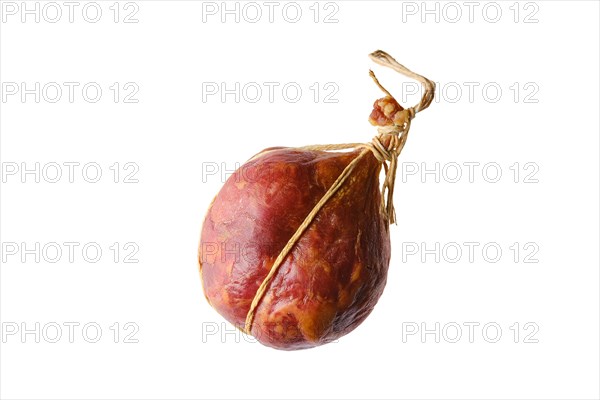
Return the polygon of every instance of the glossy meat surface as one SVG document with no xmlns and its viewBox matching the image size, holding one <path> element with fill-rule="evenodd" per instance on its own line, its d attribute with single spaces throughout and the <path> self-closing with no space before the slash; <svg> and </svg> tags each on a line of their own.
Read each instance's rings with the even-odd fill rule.
<svg viewBox="0 0 600 400">
<path fill-rule="evenodd" d="M 257 308 L 251 332 L 261 343 L 276 348 L 289 350 L 313 347 L 339 338 L 357 327 L 373 309 L 385 286 L 390 254 L 390 245 L 386 222 L 380 212 L 381 198 L 378 177 L 381 166 L 369 152 L 361 158 L 353 173 L 338 192 L 324 206 L 281 265 Z M 268 273 L 279 253 L 312 209 L 344 169 L 360 152 L 338 153 L 281 148 L 266 149 L 246 163 L 228 179 L 207 212 L 202 230 L 199 251 L 200 268 L 205 296 L 213 307 L 231 323 L 242 329 L 251 303 L 258 288 Z"/>
</svg>

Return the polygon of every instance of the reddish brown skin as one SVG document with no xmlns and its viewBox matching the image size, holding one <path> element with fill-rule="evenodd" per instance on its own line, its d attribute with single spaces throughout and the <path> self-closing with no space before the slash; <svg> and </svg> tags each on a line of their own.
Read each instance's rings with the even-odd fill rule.
<svg viewBox="0 0 600 400">
<path fill-rule="evenodd" d="M 381 295 L 385 285 L 390 257 L 389 227 L 380 210 L 381 198 L 378 179 L 381 165 L 369 151 L 360 160 L 344 185 L 324 206 L 282 263 L 256 310 L 251 332 L 262 344 L 279 349 L 290 350 L 314 347 L 337 339 L 353 330 L 369 315 Z M 203 226 L 199 251 L 200 268 L 205 296 L 211 305 L 232 324 L 243 329 L 247 313 L 258 288 L 268 273 L 279 253 L 312 209 L 327 191 L 343 170 L 361 152 L 337 153 L 281 148 L 265 149 L 244 165 L 228 179 L 208 210 Z"/>
<path fill-rule="evenodd" d="M 375 101 L 373 105 L 373 109 L 369 117 L 369 122 L 375 126 L 387 126 L 395 124 L 401 125 L 400 121 L 401 115 L 401 111 L 405 109 L 392 97 L 386 96 Z"/>
</svg>

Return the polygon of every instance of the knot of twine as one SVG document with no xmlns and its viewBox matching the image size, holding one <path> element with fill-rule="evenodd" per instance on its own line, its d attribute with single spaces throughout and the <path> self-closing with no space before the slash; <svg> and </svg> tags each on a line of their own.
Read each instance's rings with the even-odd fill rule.
<svg viewBox="0 0 600 400">
<path fill-rule="evenodd" d="M 384 166 L 385 172 L 385 178 L 383 182 L 381 191 L 382 195 L 381 211 L 390 225 L 396 223 L 396 218 L 395 209 L 393 203 L 393 197 L 398 158 L 406 142 L 408 130 L 410 126 L 410 122 L 415 114 L 413 109 L 411 108 L 412 113 L 408 113 L 408 122 L 401 126 L 397 125 L 386 126 L 377 128 L 379 135 L 374 137 L 370 143 L 367 143 L 362 146 L 370 150 L 376 159 Z M 388 142 L 386 147 L 383 142 Z"/>
<path fill-rule="evenodd" d="M 394 124 L 377 128 L 379 135 L 374 138 L 371 143 L 365 144 L 382 164 L 385 170 L 385 177 L 382 187 L 382 200 L 381 209 L 390 224 L 396 223 L 396 215 L 393 203 L 393 198 L 398 156 L 401 152 L 406 142 L 411 123 L 417 113 L 427 108 L 433 100 L 435 89 L 435 83 L 424 77 L 411 71 L 385 52 L 379 50 L 370 54 L 370 58 L 375 62 L 416 80 L 423 84 L 423 95 L 420 102 L 416 105 L 403 110 Z M 371 69 L 369 74 L 379 88 L 390 98 L 394 98 L 388 90 L 384 88 Z M 388 142 L 386 146 L 381 142 Z"/>
<path fill-rule="evenodd" d="M 354 143 L 315 145 L 299 147 L 303 150 L 318 150 L 322 151 L 364 148 L 364 150 L 348 164 L 329 189 L 313 208 L 280 252 L 269 272 L 257 290 L 246 317 L 244 331 L 250 335 L 255 313 L 258 306 L 279 268 L 291 250 L 314 219 L 316 215 L 330 198 L 334 195 L 352 173 L 359 161 L 370 151 L 378 161 L 382 163 L 385 171 L 385 177 L 382 187 L 382 196 L 381 211 L 385 217 L 388 225 L 396 222 L 395 210 L 393 204 L 393 196 L 398 157 L 405 144 L 412 120 L 417 113 L 427 108 L 434 98 L 435 84 L 426 78 L 409 70 L 385 52 L 379 50 L 368 55 L 373 61 L 383 66 L 391 68 L 404 75 L 419 81 L 423 85 L 424 91 L 421 101 L 415 106 L 402 110 L 396 124 L 379 127 L 377 136 L 369 143 Z M 394 98 L 379 82 L 371 70 L 370 75 L 380 89 L 386 93 L 389 97 Z M 258 157 L 266 153 L 263 152 L 254 157 Z"/>
</svg>

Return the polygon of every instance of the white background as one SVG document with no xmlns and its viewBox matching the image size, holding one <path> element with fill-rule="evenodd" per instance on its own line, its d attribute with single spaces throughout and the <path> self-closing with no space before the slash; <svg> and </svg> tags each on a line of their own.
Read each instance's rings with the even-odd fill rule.
<svg viewBox="0 0 600 400">
<path fill-rule="evenodd" d="M 121 9 L 116 24 L 113 1 L 99 2 L 103 16 L 94 24 L 82 18 L 83 1 L 75 10 L 73 23 L 61 1 L 62 19 L 54 24 L 30 14 L 21 22 L 21 2 L 16 14 L 2 12 L 0 77 L 4 97 L 1 104 L 2 221 L 1 314 L 2 326 L 0 394 L 3 398 L 210 398 L 599 398 L 598 137 L 599 6 L 597 2 L 505 2 L 477 4 L 469 21 L 469 8 L 463 3 L 437 3 L 438 14 L 423 15 L 423 3 L 338 1 L 330 5 L 320 4 L 317 24 L 311 2 L 301 2 L 302 16 L 296 24 L 283 19 L 281 2 L 269 23 L 267 7 L 261 1 L 262 19 L 250 24 L 254 14 L 236 16 L 203 15 L 203 2 L 138 1 Z M 377 133 L 367 120 L 373 101 L 381 95 L 366 73 L 372 67 L 384 85 L 405 105 L 415 105 L 419 95 L 404 98 L 405 78 L 371 63 L 367 55 L 380 47 L 410 68 L 438 82 L 439 98 L 414 121 L 402 158 L 405 173 L 420 168 L 415 175 L 398 176 L 395 195 L 400 223 L 392 228 L 393 253 L 386 290 L 372 315 L 355 331 L 335 343 L 306 351 L 286 352 L 270 349 L 236 333 L 204 300 L 197 268 L 197 245 L 204 212 L 222 184 L 221 175 L 265 147 L 367 141 Z M 6 95 L 11 82 L 34 89 L 35 82 L 78 82 L 71 104 L 66 86 L 59 102 L 49 103 L 50 91 L 36 103 L 33 95 Z M 13 166 L 33 168 L 78 161 L 73 183 L 69 183 L 66 166 L 59 182 L 7 174 Z M 203 98 L 203 89 L 210 83 L 233 85 L 255 82 L 265 89 L 260 101 L 216 95 Z M 22 245 L 33 249 L 37 241 L 41 248 L 48 243 L 78 242 L 73 263 L 65 252 L 57 263 L 22 253 Z M 103 172 L 99 183 L 89 183 L 82 177 L 81 165 L 96 161 Z M 95 81 L 104 91 L 96 104 L 82 98 L 81 86 Z M 85 243 L 97 243 L 104 252 L 97 263 L 85 261 L 80 250 Z M 103 331 L 98 343 L 88 343 L 81 329 L 85 323 L 97 323 Z M 292 81 L 304 90 L 296 103 L 284 99 L 280 87 Z M 411 327 L 434 329 L 440 323 L 439 344 L 434 334 L 405 335 Z M 136 183 L 124 183 L 125 163 L 137 164 Z M 464 251 L 458 262 L 440 250 L 455 243 Z M 481 254 L 483 245 L 503 250 L 497 263 Z M 139 87 L 134 103 L 123 103 L 128 81 Z M 137 263 L 124 263 L 128 242 L 138 247 Z M 339 89 L 330 103 L 324 101 L 327 82 Z M 494 344 L 495 330 L 481 331 L 487 323 L 501 327 L 502 335 Z M 422 165 L 433 170 L 438 162 L 441 176 L 421 175 Z M 471 263 L 464 242 L 479 242 Z M 66 322 L 80 323 L 70 344 Z M 278 82 L 271 103 L 264 82 Z M 110 86 L 117 81 L 122 89 L 115 104 Z M 21 337 L 22 328 L 33 330 L 40 323 L 39 344 L 33 332 Z M 53 324 L 62 325 L 62 337 L 54 344 Z M 439 261 L 421 250 L 434 248 L 440 245 Z M 465 163 L 478 163 L 471 183 Z M 316 104 L 310 88 L 316 81 L 321 89 Z M 122 22 L 135 7 L 137 23 Z M 114 184 L 113 163 L 120 163 L 121 174 Z M 116 264 L 111 246 L 117 241 L 121 249 Z M 466 324 L 478 322 L 471 342 Z M 457 164 L 461 166 L 462 178 L 452 184 Z M 462 328 L 462 337 L 453 343 L 456 323 Z M 129 341 L 124 338 L 136 325 L 139 329 Z M 498 169 L 502 174 L 497 183 L 490 183 Z M 115 344 L 114 328 L 117 321 L 120 333 Z M 333 11 L 333 24 L 322 20 Z M 503 14 L 493 23 L 497 7 Z"/>
</svg>

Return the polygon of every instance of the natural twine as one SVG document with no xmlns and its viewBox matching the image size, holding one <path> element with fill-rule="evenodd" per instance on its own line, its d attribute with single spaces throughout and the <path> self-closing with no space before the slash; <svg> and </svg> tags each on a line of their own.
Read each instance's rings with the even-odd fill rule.
<svg viewBox="0 0 600 400">
<path fill-rule="evenodd" d="M 405 144 L 412 120 L 417 113 L 427 108 L 433 100 L 436 85 L 428 79 L 409 70 L 384 51 L 378 50 L 368 55 L 374 62 L 383 66 L 388 67 L 408 77 L 419 81 L 423 86 L 424 91 L 421 100 L 417 105 L 403 110 L 398 123 L 388 126 L 379 127 L 377 136 L 369 143 L 356 143 L 313 145 L 297 148 L 303 150 L 317 150 L 324 151 L 362 148 L 363 150 L 348 164 L 329 189 L 313 208 L 279 254 L 269 272 L 259 287 L 253 299 L 246 317 L 244 331 L 250 334 L 256 310 L 279 268 L 291 250 L 325 204 L 343 185 L 347 179 L 351 175 L 359 161 L 370 151 L 384 167 L 385 177 L 382 187 L 382 197 L 381 210 L 388 224 L 396 223 L 396 218 L 393 200 L 394 184 L 397 166 L 397 159 Z M 371 77 L 379 88 L 390 97 L 394 98 L 379 82 L 373 71 L 369 71 Z"/>
</svg>

